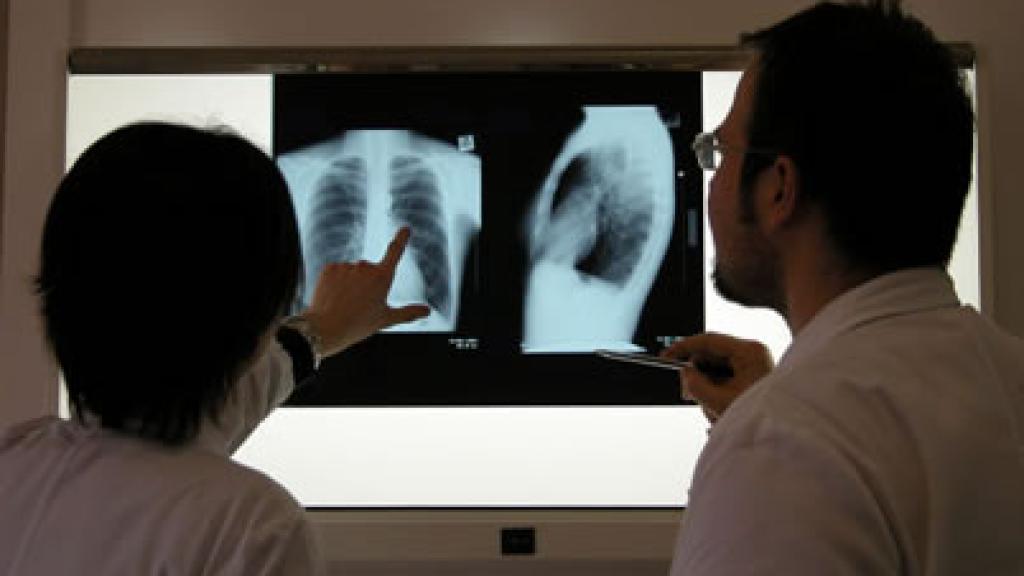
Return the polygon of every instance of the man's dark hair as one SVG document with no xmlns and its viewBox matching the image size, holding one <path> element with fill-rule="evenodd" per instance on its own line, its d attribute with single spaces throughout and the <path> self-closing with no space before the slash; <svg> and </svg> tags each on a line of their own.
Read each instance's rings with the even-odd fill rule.
<svg viewBox="0 0 1024 576">
<path fill-rule="evenodd" d="M 742 37 L 741 43 L 758 53 L 759 74 L 748 132 L 750 147 L 774 149 L 792 158 L 797 165 L 803 197 L 823 208 L 834 243 L 850 264 L 877 273 L 918 266 L 948 264 L 972 174 L 973 112 L 962 77 L 948 48 L 938 42 L 924 23 L 901 12 L 897 1 L 846 4 L 821 3 L 774 26 Z M 771 157 L 747 154 L 742 177 L 742 189 L 749 190 L 757 174 L 769 165 Z"/>
<path fill-rule="evenodd" d="M 41 271 L 36 281 L 47 335 L 64 377 L 75 412 L 98 418 L 101 425 L 174 445 L 193 439 L 204 415 L 214 417 L 257 349 L 261 337 L 292 302 L 302 269 L 296 221 L 286 183 L 276 165 L 254 145 L 225 131 L 206 131 L 162 123 L 142 123 L 123 127 L 103 137 L 82 154 L 60 184 L 48 212 L 43 233 Z"/>
</svg>

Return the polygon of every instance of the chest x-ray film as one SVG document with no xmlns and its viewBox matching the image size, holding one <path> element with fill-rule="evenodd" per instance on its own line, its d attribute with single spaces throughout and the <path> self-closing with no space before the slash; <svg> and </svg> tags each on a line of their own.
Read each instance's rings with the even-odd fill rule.
<svg viewBox="0 0 1024 576">
<path fill-rule="evenodd" d="M 512 72 L 506 73 L 354 74 L 278 75 L 274 81 L 274 152 L 292 193 L 300 230 L 305 273 L 295 308 L 308 305 L 319 273 L 328 262 L 378 261 L 398 227 L 411 227 L 411 241 L 399 265 L 389 301 L 394 306 L 418 302 L 429 305 L 430 316 L 380 333 L 325 364 L 316 380 L 289 401 L 299 405 L 487 405 L 662 404 L 679 402 L 676 376 L 610 362 L 594 355 L 596 349 L 654 352 L 701 327 L 700 178 L 688 146 L 700 127 L 699 76 L 680 72 Z"/>
<path fill-rule="evenodd" d="M 552 165 L 525 220 L 529 259 L 524 307 L 523 352 L 592 352 L 599 349 L 642 351 L 632 340 L 639 316 L 666 253 L 675 219 L 675 178 L 671 139 L 667 127 L 654 106 L 587 106 L 580 127 L 572 133 Z"/>
<path fill-rule="evenodd" d="M 429 317 L 388 329 L 392 332 L 453 332 L 458 317 L 462 275 L 468 243 L 480 229 L 481 205 L 481 162 L 468 145 L 462 147 L 407 130 L 385 129 L 354 129 L 277 157 L 292 194 L 299 224 L 305 269 L 299 307 L 309 306 L 317 279 L 326 263 L 379 259 L 399 227 L 409 227 L 412 231 L 405 258 L 400 261 L 388 301 L 393 306 L 425 302 L 431 309 Z"/>
</svg>

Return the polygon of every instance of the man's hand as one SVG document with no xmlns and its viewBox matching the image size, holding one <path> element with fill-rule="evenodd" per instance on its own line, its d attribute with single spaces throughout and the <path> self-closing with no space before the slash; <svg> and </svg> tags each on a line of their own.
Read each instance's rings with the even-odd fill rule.
<svg viewBox="0 0 1024 576">
<path fill-rule="evenodd" d="M 705 333 L 683 339 L 663 351 L 662 356 L 692 361 L 695 366 L 682 368 L 680 372 L 681 393 L 683 398 L 695 401 L 700 404 L 709 421 L 714 423 L 738 396 L 772 370 L 773 362 L 769 351 L 762 343 L 751 340 L 744 340 L 716 333 Z M 729 376 L 718 376 L 714 374 L 729 371 L 733 374 Z M 727 369 L 723 370 L 712 370 L 707 367 Z"/>
<path fill-rule="evenodd" d="M 409 228 L 402 228 L 390 243 L 384 256 L 378 264 L 362 261 L 351 263 L 331 263 L 324 266 L 319 277 L 310 306 L 302 314 L 308 321 L 321 340 L 322 350 L 317 352 L 323 357 L 331 356 L 371 335 L 381 329 L 427 316 L 431 310 L 426 305 L 411 305 L 393 309 L 385 302 L 394 278 L 397 265 L 404 251 L 410 235 Z"/>
</svg>

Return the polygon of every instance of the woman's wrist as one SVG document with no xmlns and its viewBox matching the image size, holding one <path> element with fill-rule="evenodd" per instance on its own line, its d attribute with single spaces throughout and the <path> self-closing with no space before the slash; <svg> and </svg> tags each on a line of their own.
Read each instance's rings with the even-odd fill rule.
<svg viewBox="0 0 1024 576">
<path fill-rule="evenodd" d="M 293 331 L 302 337 L 306 343 L 311 356 L 314 370 L 318 367 L 325 354 L 324 345 L 321 333 L 314 319 L 307 315 L 300 313 L 300 314 L 287 317 L 281 323 L 282 327 Z"/>
</svg>

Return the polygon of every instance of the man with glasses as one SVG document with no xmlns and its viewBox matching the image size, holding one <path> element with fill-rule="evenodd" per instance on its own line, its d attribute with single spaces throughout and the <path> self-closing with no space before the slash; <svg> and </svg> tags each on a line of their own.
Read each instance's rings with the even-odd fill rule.
<svg viewBox="0 0 1024 576">
<path fill-rule="evenodd" d="M 703 169 L 714 171 L 707 208 L 717 254 L 714 282 L 724 297 L 745 305 L 772 308 L 785 318 L 795 339 L 776 368 L 763 345 L 716 334 L 695 335 L 666 350 L 666 355 L 729 366 L 732 377 L 714 379 L 690 367 L 681 372 L 683 395 L 697 400 L 715 425 L 696 469 L 672 574 L 1024 574 L 1024 344 L 959 302 L 946 270 L 972 173 L 973 121 L 970 102 L 950 54 L 921 22 L 902 13 L 894 2 L 864 4 L 820 4 L 742 40 L 755 54 L 739 85 L 730 113 L 716 132 L 698 137 L 693 146 Z"/>
</svg>

